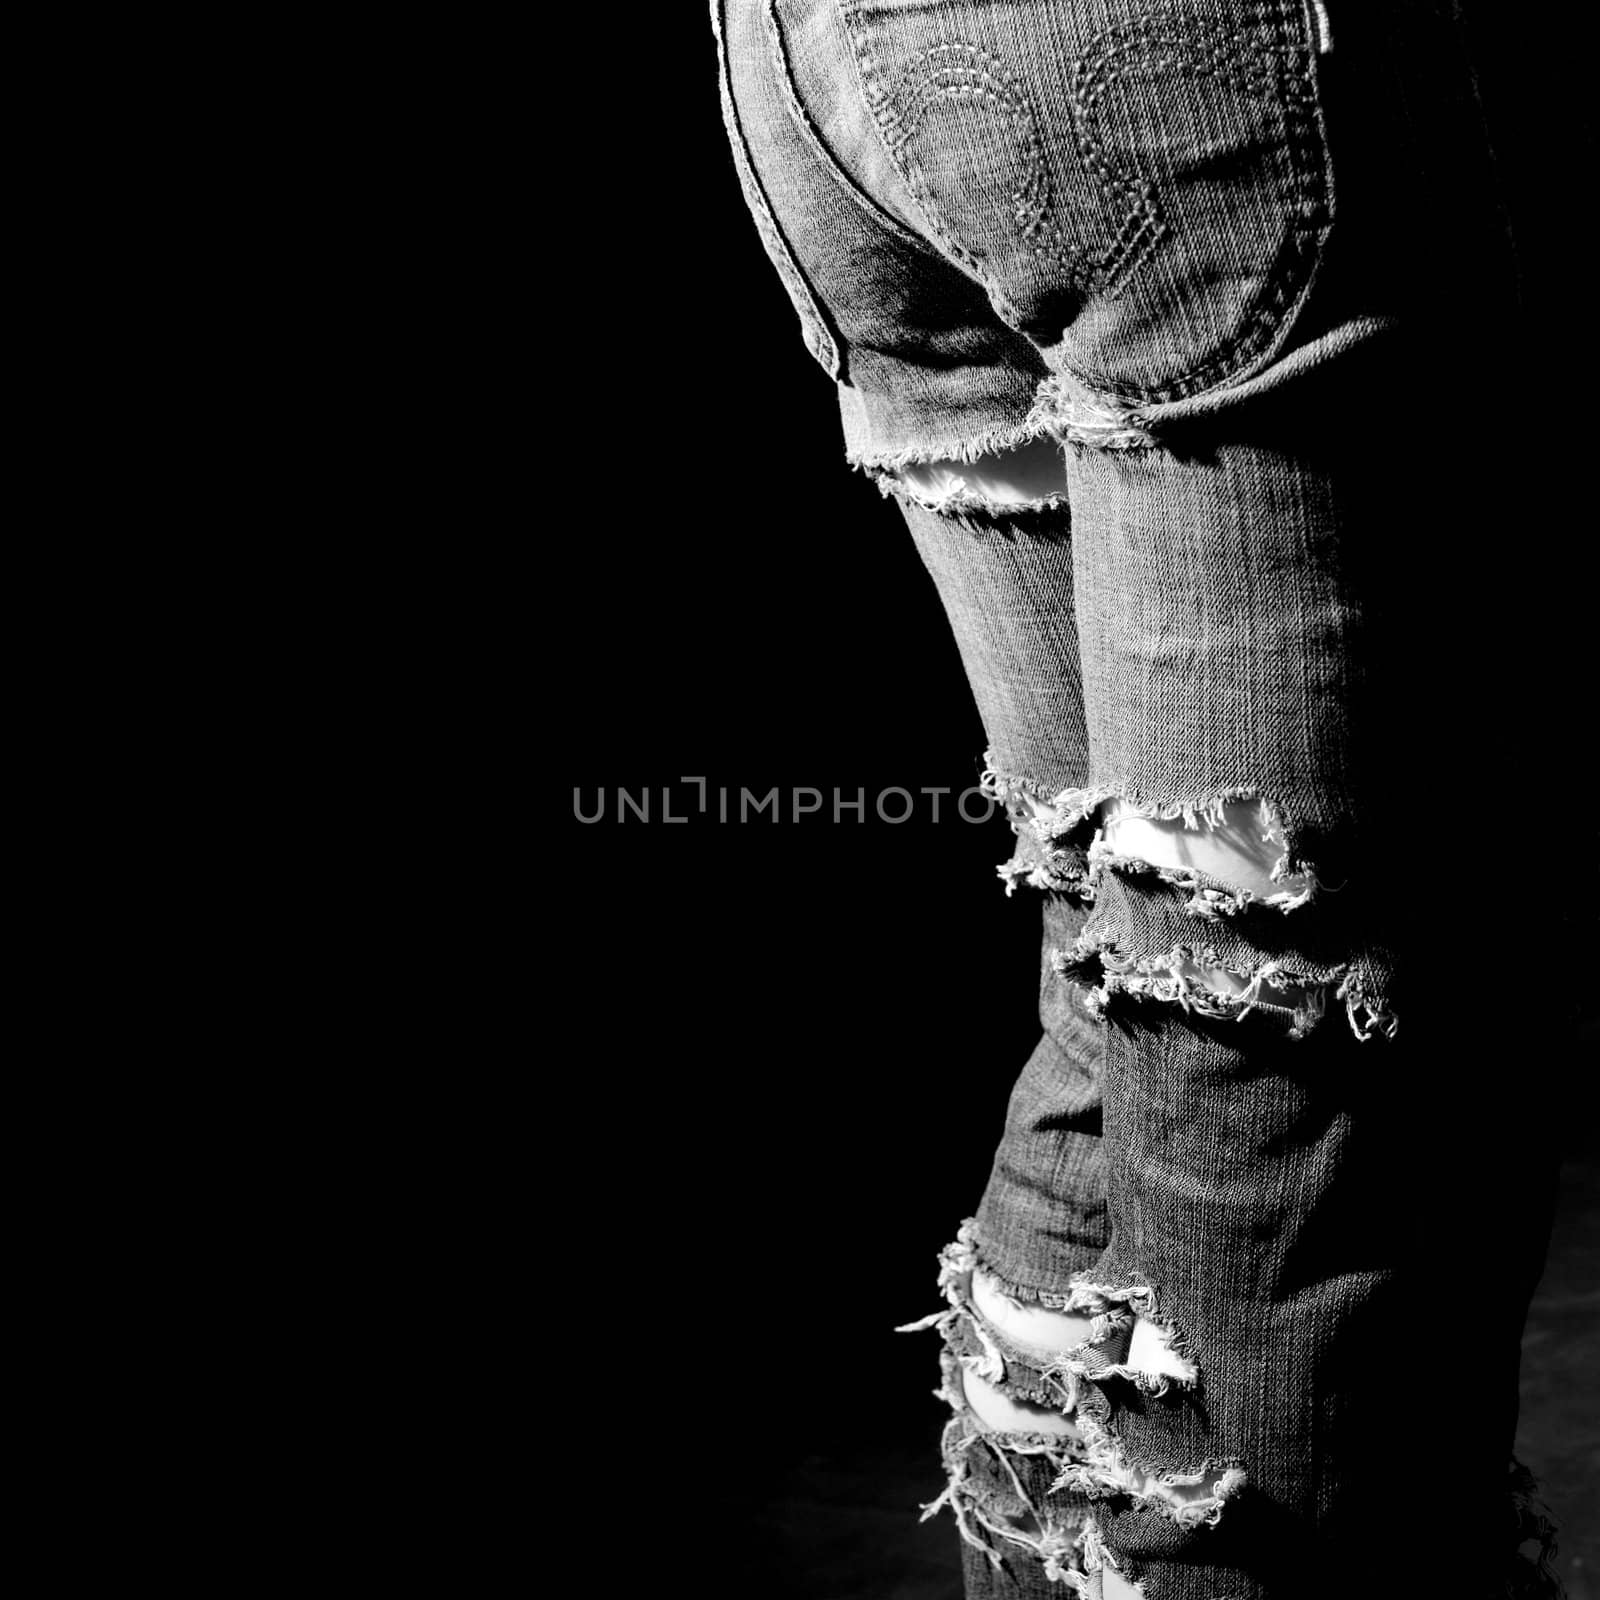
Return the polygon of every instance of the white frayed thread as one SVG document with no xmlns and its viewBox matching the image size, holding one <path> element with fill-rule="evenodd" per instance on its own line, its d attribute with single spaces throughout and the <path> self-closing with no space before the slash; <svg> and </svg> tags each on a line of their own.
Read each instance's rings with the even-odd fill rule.
<svg viewBox="0 0 1600 1600">
<path fill-rule="evenodd" d="M 1157 1313 L 1154 1291 L 1138 1284 L 1121 1289 L 1080 1278 L 1075 1279 L 1065 1310 L 1090 1316 L 1089 1339 L 1060 1355 L 1054 1366 L 1094 1382 L 1121 1377 L 1148 1394 L 1160 1396 L 1174 1386 L 1186 1390 L 1198 1385 L 1199 1371 L 1179 1330 Z M 1138 1360 L 1132 1359 L 1134 1338 L 1140 1331 L 1153 1346 Z"/>
<path fill-rule="evenodd" d="M 912 466 L 924 466 L 947 462 L 975 464 L 986 457 L 1001 455 L 1038 440 L 1056 436 L 1050 417 L 1039 414 L 1036 406 L 1020 424 L 992 428 L 968 437 L 908 446 L 892 451 L 867 451 L 849 454 L 847 458 L 852 467 L 870 475 L 893 474 Z"/>
<path fill-rule="evenodd" d="M 1248 1472 L 1237 1458 L 1207 1458 L 1195 1472 L 1149 1471 L 1132 1466 L 1124 1458 L 1120 1445 L 1093 1412 L 1081 1416 L 1083 1459 L 1065 1463 L 1049 1491 L 1081 1494 L 1092 1501 L 1130 1500 L 1134 1505 L 1158 1510 L 1182 1528 L 1214 1527 L 1220 1522 L 1226 1506 L 1248 1482 Z M 1106 1544 L 1091 1516 L 1082 1543 L 1084 1571 L 1090 1575 L 1107 1568 L 1121 1572 L 1122 1564 Z"/>
<path fill-rule="evenodd" d="M 1076 975 L 1083 966 L 1098 959 L 1103 974 L 1099 986 L 1085 989 L 1085 1006 L 1099 1016 L 1114 994 L 1123 993 L 1173 1004 L 1196 1015 L 1219 1020 L 1241 1020 L 1258 1009 L 1289 1018 L 1289 1038 L 1304 1038 L 1326 1014 L 1326 989 L 1347 977 L 1343 967 L 1328 979 L 1314 979 L 1275 959 L 1265 961 L 1252 972 L 1228 966 L 1213 948 L 1178 944 L 1160 957 L 1138 958 L 1122 955 L 1111 936 L 1084 932 L 1069 952 L 1051 951 L 1053 969 L 1065 975 Z M 1216 987 L 1224 978 L 1236 981 L 1236 989 Z M 1393 1017 L 1383 1012 L 1390 1037 L 1395 1026 Z M 1335 995 L 1346 997 L 1342 983 Z M 1357 1029 L 1358 1039 L 1372 1036 Z"/>
<path fill-rule="evenodd" d="M 1318 53 L 1324 55 L 1331 54 L 1333 47 L 1333 39 L 1331 22 L 1324 0 L 1310 0 L 1317 28 Z"/>
<path fill-rule="evenodd" d="M 1356 1038 L 1364 1043 L 1377 1035 L 1392 1040 L 1398 1032 L 1398 1017 L 1387 1006 L 1370 998 L 1364 982 L 1358 974 L 1352 972 L 1345 977 L 1335 992 L 1335 998 L 1345 1001 L 1347 1019 Z"/>
<path fill-rule="evenodd" d="M 1083 1494 L 1094 1500 L 1126 1497 L 1136 1504 L 1158 1508 L 1181 1527 L 1215 1526 L 1221 1519 L 1227 1502 L 1248 1482 L 1247 1471 L 1237 1459 L 1207 1460 L 1198 1472 L 1148 1472 L 1131 1466 L 1123 1459 L 1120 1449 L 1099 1423 L 1092 1422 L 1085 1430 L 1087 1461 L 1069 1463 L 1051 1486 L 1053 1492 L 1061 1490 Z"/>
<path fill-rule="evenodd" d="M 1050 376 L 1041 383 L 1030 416 L 1030 423 L 1045 425 L 1054 436 L 1064 443 L 1102 450 L 1127 450 L 1151 448 L 1156 442 L 1142 413 L 1075 390 L 1060 376 Z"/>
<path fill-rule="evenodd" d="M 1052 1434 L 990 1429 L 980 1421 L 967 1400 L 960 1379 L 965 1372 L 999 1385 L 1005 1381 L 1006 1355 L 971 1299 L 972 1277 L 977 1268 L 975 1219 L 962 1222 L 955 1240 L 939 1252 L 939 1286 L 947 1307 L 897 1329 L 908 1333 L 938 1326 L 947 1339 L 941 1360 L 942 1384 L 935 1394 L 949 1405 L 953 1414 L 943 1435 L 942 1452 L 948 1472 L 944 1491 L 920 1508 L 925 1521 L 946 1507 L 953 1513 L 960 1537 L 998 1568 L 1002 1563 L 1000 1549 L 1009 1546 L 1030 1555 L 1048 1581 L 1075 1588 L 1082 1575 L 1081 1543 L 1085 1533 L 1073 1530 L 1076 1517 L 1088 1526 L 1087 1504 L 1081 1500 L 1067 1508 L 1039 1506 L 1029 1495 L 1012 1457 L 1043 1457 L 1056 1481 L 1080 1456 L 1083 1446 L 1078 1438 Z M 989 1513 L 969 1486 L 970 1451 L 986 1448 L 1004 1473 L 1035 1531 Z M 976 1334 L 981 1351 L 957 1356 L 952 1336 L 956 1320 L 964 1318 Z M 1063 1398 L 1062 1413 L 1070 1413 L 1076 1405 L 1077 1381 L 1070 1373 L 1052 1379 Z"/>
<path fill-rule="evenodd" d="M 1004 1545 L 1024 1551 L 1037 1562 L 1046 1579 L 1082 1596 L 1093 1593 L 1089 1574 L 1120 1565 L 1103 1544 L 1085 1503 L 1082 1529 L 1074 1535 L 1055 1507 L 1046 1512 L 1031 1498 L 1011 1457 L 1043 1456 L 1054 1475 L 1047 1493 L 1072 1495 L 1088 1502 L 1122 1497 L 1158 1509 L 1183 1528 L 1216 1525 L 1226 1503 L 1247 1483 L 1247 1471 L 1237 1458 L 1207 1458 L 1195 1472 L 1140 1469 L 1129 1464 L 1105 1422 L 1106 1400 L 1093 1385 L 1120 1377 L 1153 1394 L 1196 1385 L 1200 1377 L 1180 1330 L 1160 1316 L 1155 1289 L 1143 1284 L 1115 1285 L 1078 1273 L 1064 1296 L 1051 1298 L 1055 1308 L 1090 1317 L 1090 1339 L 1053 1359 L 1043 1374 L 1059 1385 L 1063 1414 L 1072 1414 L 1078 1437 L 993 1430 L 981 1424 L 962 1391 L 960 1375 L 966 1371 L 993 1382 L 1004 1382 L 1005 1356 L 971 1299 L 972 1274 L 978 1269 L 975 1220 L 967 1219 L 939 1256 L 939 1285 L 948 1307 L 896 1330 L 910 1332 L 938 1326 L 946 1332 L 942 1386 L 934 1392 L 953 1410 L 941 1443 L 948 1474 L 944 1491 L 921 1507 L 923 1521 L 949 1507 L 961 1537 L 998 1569 Z M 1037 1532 L 989 1514 L 968 1484 L 971 1449 L 989 1448 Z M 957 1356 L 948 1336 L 954 1319 L 965 1316 L 976 1332 L 982 1353 Z M 1133 1344 L 1141 1328 L 1155 1341 L 1140 1362 L 1131 1360 Z M 997 1290 L 1008 1303 L 1023 1304 L 997 1282 Z"/>
<path fill-rule="evenodd" d="M 1091 902 L 1095 897 L 1095 892 L 1080 875 L 1075 875 L 1048 861 L 1034 863 L 1018 856 L 996 867 L 1008 898 L 1022 885 L 1049 892 L 1070 892 L 1084 902 Z"/>
<path fill-rule="evenodd" d="M 947 1507 L 954 1516 L 960 1536 L 997 1569 L 1003 1564 L 996 1541 L 1018 1548 L 1039 1562 L 1047 1581 L 1071 1584 L 1074 1575 L 1082 1572 L 1081 1547 L 1088 1521 L 1086 1507 L 1082 1509 L 1083 1527 L 1074 1534 L 1069 1523 L 1039 1507 L 1028 1494 L 1010 1458 L 1011 1454 L 1043 1454 L 1058 1475 L 1070 1463 L 1064 1449 L 1026 1443 L 1019 1450 L 1014 1436 L 979 1429 L 964 1404 L 951 1398 L 957 1413 L 947 1422 L 941 1447 L 947 1474 L 946 1486 L 934 1500 L 920 1507 L 923 1522 Z M 968 1453 L 978 1446 L 987 1449 L 1006 1474 L 1019 1503 L 1038 1531 L 1032 1534 L 1013 1521 L 1003 1521 L 988 1513 L 968 1486 Z"/>
<path fill-rule="evenodd" d="M 926 488 L 911 481 L 901 473 L 891 473 L 870 469 L 881 493 L 886 497 L 909 503 L 938 515 L 959 515 L 965 513 L 979 513 L 996 516 L 1042 512 L 1065 507 L 1070 503 L 1065 493 L 1053 493 L 1047 496 L 1010 498 L 988 494 L 971 486 L 965 478 L 955 475 L 936 488 Z"/>
<path fill-rule="evenodd" d="M 1089 861 L 1132 871 L 1148 869 L 1181 874 L 1169 880 L 1187 887 L 1204 886 L 1216 892 L 1210 899 L 1220 910 L 1237 911 L 1255 903 L 1283 911 L 1298 909 L 1320 892 L 1333 892 L 1306 863 L 1292 860 L 1285 823 L 1276 805 L 1252 788 L 1234 788 L 1200 800 L 1157 803 L 1104 787 L 1095 789 L 1068 789 L 1053 797 L 1054 820 L 1037 824 L 1057 837 L 1083 827 L 1091 818 L 1099 818 L 1103 807 L 1114 805 L 1116 810 L 1099 822 L 1089 846 Z M 1187 832 L 1241 830 L 1244 820 L 1229 811 L 1253 807 L 1261 841 L 1273 847 L 1276 853 L 1268 872 L 1269 880 L 1284 887 L 1268 896 L 1236 886 L 1198 869 L 1161 867 L 1115 849 L 1109 842 L 1109 831 L 1118 823 L 1131 818 L 1154 822 L 1181 822 Z"/>
<path fill-rule="evenodd" d="M 1292 858 L 1287 824 L 1279 808 L 1253 787 L 1236 787 L 1196 801 L 1153 802 L 1110 785 L 1088 788 L 1068 787 L 1051 794 L 1037 780 L 1004 772 L 994 764 L 994 751 L 987 751 L 978 786 L 981 792 L 1006 808 L 1016 829 L 1026 829 L 1047 853 L 1096 823 L 1088 848 L 1084 884 L 1092 889 L 1108 869 L 1156 872 L 1193 896 L 1190 908 L 1197 915 L 1232 915 L 1256 904 L 1289 913 L 1306 905 L 1319 893 L 1337 893 L 1307 863 Z M 1194 869 L 1161 868 L 1111 848 L 1098 812 L 1110 801 L 1118 804 L 1117 820 L 1128 817 L 1161 822 L 1181 821 L 1188 831 L 1216 830 L 1237 824 L 1227 815 L 1230 807 L 1254 805 L 1262 839 L 1277 850 L 1268 876 L 1283 888 L 1270 895 L 1261 895 Z M 1015 886 L 1015 879 L 1007 878 L 1008 892 Z"/>
</svg>

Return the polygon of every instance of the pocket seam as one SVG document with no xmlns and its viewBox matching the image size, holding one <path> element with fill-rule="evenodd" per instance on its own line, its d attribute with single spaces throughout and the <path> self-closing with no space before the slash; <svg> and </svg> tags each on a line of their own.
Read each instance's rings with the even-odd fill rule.
<svg viewBox="0 0 1600 1600">
<path fill-rule="evenodd" d="M 836 186 L 878 226 L 886 227 L 903 243 L 922 252 L 929 249 L 928 242 L 882 206 L 857 182 L 828 147 L 799 94 L 790 62 L 787 38 L 777 8 L 781 0 L 765 0 L 765 12 L 774 61 L 784 100 L 792 119 L 820 166 L 825 169 Z"/>
<path fill-rule="evenodd" d="M 781 231 L 755 169 L 742 129 L 732 87 L 732 74 L 724 32 L 725 0 L 712 0 L 712 18 L 718 53 L 719 79 L 724 124 L 744 195 L 766 249 L 799 318 L 809 353 L 837 382 L 843 371 L 842 345 Z"/>
<path fill-rule="evenodd" d="M 1018 309 L 985 269 L 981 260 L 963 245 L 947 225 L 934 198 L 906 162 L 890 130 L 898 114 L 895 99 L 870 46 L 859 6 L 851 0 L 839 0 L 841 13 L 849 33 L 867 107 L 878 130 L 880 141 L 896 171 L 921 207 L 927 229 L 937 239 L 942 253 L 965 269 L 984 290 L 996 312 L 1014 329 L 1022 320 Z M 926 50 L 912 60 L 922 60 L 933 52 Z"/>
</svg>

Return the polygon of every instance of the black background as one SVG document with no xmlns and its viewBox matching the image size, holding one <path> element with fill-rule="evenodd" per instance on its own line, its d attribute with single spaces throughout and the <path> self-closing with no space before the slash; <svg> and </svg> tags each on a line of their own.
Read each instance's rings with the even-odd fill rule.
<svg viewBox="0 0 1600 1600">
<path fill-rule="evenodd" d="M 934 1255 L 977 1200 L 1011 1080 L 1036 1038 L 1037 904 L 1005 896 L 994 867 L 1011 853 L 1007 824 L 962 822 L 955 796 L 977 783 L 985 738 L 938 600 L 894 505 L 845 463 L 833 384 L 803 348 L 797 321 L 746 211 L 722 129 L 710 25 L 665 40 L 649 71 L 649 160 L 615 219 L 632 266 L 626 326 L 599 330 L 578 411 L 604 437 L 585 441 L 577 518 L 552 504 L 548 534 L 570 572 L 551 604 L 582 629 L 538 713 L 540 743 L 559 756 L 569 809 L 556 850 L 584 865 L 565 938 L 602 963 L 593 1058 L 596 1182 L 618 1185 L 638 1208 L 638 1236 L 611 1241 L 616 1260 L 679 1281 L 680 1292 L 783 1387 L 791 1419 L 777 1446 L 830 1422 L 811 1402 L 840 1383 L 889 1411 L 932 1370 L 932 1347 L 906 1355 L 887 1327 L 933 1308 Z M 948 787 L 937 825 L 925 795 L 904 824 L 881 820 L 873 800 L 887 788 Z M 777 787 L 785 815 L 717 822 L 717 789 L 763 795 Z M 619 815 L 617 788 L 650 792 L 650 823 Z M 823 810 L 793 821 L 790 797 L 807 786 L 824 792 Z M 713 814 L 701 818 L 689 776 L 707 780 Z M 688 823 L 661 822 L 662 787 Z M 833 791 L 867 806 L 832 818 Z"/>
<path fill-rule="evenodd" d="M 539 452 L 535 544 L 556 556 L 551 652 L 535 694 L 534 737 L 564 786 L 558 836 L 536 841 L 562 876 L 556 1003 L 577 1025 L 549 1065 L 559 1108 L 542 1138 L 557 1169 L 551 1238 L 584 1286 L 584 1333 L 620 1332 L 621 1393 L 649 1393 L 652 1426 L 671 1430 L 669 1480 L 740 1542 L 779 1538 L 786 1469 L 910 1445 L 926 1465 L 905 1494 L 906 1525 L 940 1489 L 937 1336 L 891 1331 L 937 1308 L 936 1253 L 977 1205 L 1014 1076 L 1037 1040 L 1038 903 L 1026 894 L 1007 899 L 995 871 L 1013 842 L 1005 821 L 962 822 L 954 800 L 979 779 L 984 736 L 937 596 L 893 503 L 845 463 L 834 386 L 805 350 L 796 318 L 745 207 L 721 124 L 714 40 L 702 7 L 630 15 L 628 155 L 580 185 L 585 247 L 601 264 L 594 278 L 562 273 L 581 310 L 561 382 L 577 374 L 562 436 L 579 439 L 576 481 Z M 785 817 L 717 822 L 717 788 L 781 793 Z M 895 785 L 918 796 L 911 821 L 881 821 L 874 796 Z M 616 790 L 650 791 L 651 821 L 617 820 Z M 824 811 L 791 821 L 791 793 L 821 789 Z M 710 785 L 713 815 L 699 818 L 691 775 Z M 743 1592 L 724 1557 L 712 1591 Z M 663 787 L 689 823 L 660 822 Z M 948 787 L 937 824 L 921 787 Z M 832 794 L 867 804 L 832 821 Z M 924 1535 L 952 1560 L 948 1527 Z M 663 1538 L 683 1537 L 663 1508 Z"/>
</svg>

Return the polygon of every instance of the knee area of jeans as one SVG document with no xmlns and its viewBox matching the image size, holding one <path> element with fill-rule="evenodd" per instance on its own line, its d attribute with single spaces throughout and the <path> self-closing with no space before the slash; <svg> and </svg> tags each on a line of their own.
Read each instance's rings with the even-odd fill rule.
<svg viewBox="0 0 1600 1600">
<path fill-rule="evenodd" d="M 1156 1383 L 1167 1380 L 1183 1383 L 1194 1380 L 1194 1364 L 1175 1348 L 1171 1329 L 1136 1311 L 1109 1312 L 1102 1310 L 1093 1315 L 1026 1304 L 1008 1295 L 997 1279 L 979 1267 L 971 1278 L 971 1300 L 985 1322 L 1010 1340 L 1039 1353 L 1046 1362 L 1072 1357 L 1092 1346 L 1102 1366 L 1124 1368 Z"/>
<path fill-rule="evenodd" d="M 1180 1332 L 1165 1316 L 1154 1289 L 1131 1282 L 1090 1283 L 1081 1272 L 1052 1293 L 1030 1292 L 977 1265 L 983 1249 L 975 1221 L 969 1220 L 940 1255 L 940 1284 L 947 1306 L 901 1330 L 938 1329 L 944 1335 L 942 1396 L 952 1408 L 941 1443 L 948 1483 L 924 1514 L 949 1509 L 972 1556 L 998 1568 L 1020 1559 L 1075 1596 L 1139 1597 L 1140 1551 L 1114 1549 L 1102 1535 L 1100 1505 L 1156 1511 L 1180 1541 L 1201 1538 L 1246 1479 L 1238 1458 L 1208 1456 L 1195 1467 L 1141 1461 L 1125 1453 L 1116 1416 L 1124 1407 L 1188 1408 L 1200 1377 Z M 1144 1371 L 1129 1365 L 1130 1356 L 1150 1364 Z M 1134 1403 L 1130 1387 L 1145 1397 Z"/>
<path fill-rule="evenodd" d="M 1310 875 L 1285 873 L 1283 836 L 1269 806 L 1257 800 L 1224 803 L 1210 816 L 1153 817 L 1114 797 L 1102 803 L 1098 812 L 1099 829 L 1090 850 L 1110 861 L 1134 861 L 1153 868 L 1213 878 L 1233 888 L 1263 899 L 1306 896 L 1312 886 Z"/>
<path fill-rule="evenodd" d="M 1092 1359 L 1103 1366 L 1120 1365 L 1139 1373 L 1150 1383 L 1191 1380 L 1194 1367 L 1171 1348 L 1169 1331 L 1136 1314 L 1119 1327 L 1115 1319 L 1077 1314 L 1022 1302 L 1010 1296 L 996 1278 L 979 1267 L 972 1272 L 968 1287 L 972 1328 L 993 1349 L 997 1335 L 1012 1356 L 1020 1355 L 1043 1372 L 1080 1369 L 1092 1340 L 1098 1344 Z M 974 1416 L 986 1427 L 998 1432 L 1030 1432 L 1082 1439 L 1083 1430 L 1074 1417 L 1070 1383 L 1061 1388 L 1061 1402 L 1053 1408 L 1019 1396 L 1008 1383 L 990 1381 L 971 1359 L 959 1362 L 961 1391 Z M 988 1368 L 994 1373 L 1006 1370 L 1004 1359 Z"/>
<path fill-rule="evenodd" d="M 1034 777 L 998 767 L 993 749 L 986 754 L 983 791 L 1005 806 L 1022 846 L 998 869 L 1009 894 L 1022 884 L 1071 897 L 1088 911 L 1082 930 L 1069 945 L 1052 946 L 1047 954 L 1054 972 L 1073 981 L 1079 1004 L 1096 1020 L 1117 995 L 1167 1003 L 1203 1017 L 1239 1021 L 1260 1012 L 1295 1040 L 1304 1038 L 1340 1001 L 1357 1041 L 1394 1037 L 1393 962 L 1383 933 L 1360 914 L 1360 896 L 1325 907 L 1320 897 L 1342 894 L 1348 884 L 1326 881 L 1303 852 L 1310 831 L 1286 824 L 1277 805 L 1245 787 L 1194 800 L 1129 798 L 1115 786 L 1070 787 L 1053 793 Z"/>
<path fill-rule="evenodd" d="M 972 1305 L 985 1321 L 1008 1338 L 1049 1356 L 1062 1354 L 1086 1342 L 1092 1331 L 1091 1318 L 1022 1302 L 1009 1295 L 993 1275 L 979 1267 L 972 1272 L 970 1290 Z"/>
<path fill-rule="evenodd" d="M 1082 1439 L 1082 1432 L 1069 1411 L 1055 1410 L 1036 1403 L 1017 1399 L 970 1368 L 962 1367 L 959 1377 L 962 1395 L 968 1408 L 984 1429 L 997 1434 L 1032 1434 L 1057 1437 L 1068 1440 Z"/>
<path fill-rule="evenodd" d="M 1085 854 L 1090 882 L 1113 876 L 1130 896 L 1185 895 L 1182 919 L 1188 928 L 1163 949 L 1121 950 L 1102 963 L 1105 979 L 1100 1000 L 1117 990 L 1168 1001 L 1205 1015 L 1237 1020 L 1256 1012 L 1280 1017 L 1294 1040 L 1303 1037 L 1341 1000 L 1355 1038 L 1393 1037 L 1398 1025 L 1388 997 L 1393 977 L 1380 948 L 1367 945 L 1372 932 L 1349 921 L 1354 904 L 1333 910 L 1318 897 L 1341 892 L 1346 884 L 1325 882 L 1297 853 L 1273 803 L 1254 796 L 1168 811 L 1110 796 L 1091 814 L 1096 829 Z M 1097 935 L 1086 935 L 1074 959 L 1098 957 Z M 1292 934 L 1280 917 L 1296 918 Z"/>
<path fill-rule="evenodd" d="M 1086 1337 L 1090 1325 L 1082 1318 L 1061 1319 L 1068 1327 L 1058 1345 L 1026 1338 L 1041 1328 L 1016 1312 L 1026 1310 L 1004 1296 L 988 1276 L 972 1270 L 954 1290 L 952 1311 L 943 1318 L 948 1398 L 958 1411 L 963 1404 L 980 1426 L 991 1433 L 1078 1439 L 1082 1435 L 1075 1419 L 1075 1382 L 1060 1366 L 1061 1352 Z"/>
</svg>

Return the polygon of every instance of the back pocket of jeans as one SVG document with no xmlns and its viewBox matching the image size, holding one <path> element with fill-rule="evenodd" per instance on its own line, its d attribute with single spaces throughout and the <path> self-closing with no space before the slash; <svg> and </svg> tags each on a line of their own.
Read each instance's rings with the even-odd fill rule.
<svg viewBox="0 0 1600 1600">
<path fill-rule="evenodd" d="M 1119 21 L 1076 0 L 971 0 L 957 8 L 908 8 L 886 0 L 844 0 L 863 85 L 887 149 L 948 251 L 984 282 L 999 313 L 1092 389 L 1128 403 L 1176 399 L 1212 388 L 1261 366 L 1280 348 L 1309 289 L 1332 219 L 1332 182 L 1316 86 L 1314 21 L 1300 0 L 1209 0 L 1179 9 L 1130 4 Z"/>
</svg>

